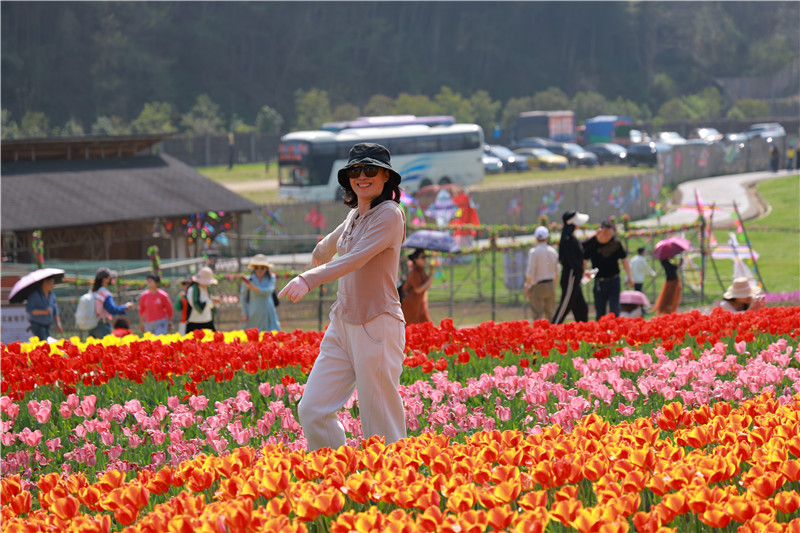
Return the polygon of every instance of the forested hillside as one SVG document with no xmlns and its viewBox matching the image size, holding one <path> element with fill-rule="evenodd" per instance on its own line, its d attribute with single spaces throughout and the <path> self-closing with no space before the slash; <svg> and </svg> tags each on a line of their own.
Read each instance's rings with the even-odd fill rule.
<svg viewBox="0 0 800 533">
<path fill-rule="evenodd" d="M 186 113 L 201 95 L 208 95 L 227 119 L 236 116 L 250 125 L 265 104 L 278 111 L 288 126 L 296 123 L 297 91 L 325 90 L 332 107 L 348 104 L 359 113 L 374 95 L 437 95 L 443 86 L 467 97 L 484 90 L 492 100 L 503 103 L 555 87 L 571 97 L 580 92 L 598 92 L 610 101 L 622 97 L 655 112 L 668 99 L 708 89 L 718 77 L 771 75 L 789 64 L 800 51 L 800 2 L 740 2 L 2 2 L 2 106 L 17 122 L 29 111 L 44 112 L 52 124 L 63 124 L 72 119 L 88 128 L 99 116 L 117 117 L 127 123 L 137 118 L 146 102 L 167 102 L 178 113 Z"/>
</svg>

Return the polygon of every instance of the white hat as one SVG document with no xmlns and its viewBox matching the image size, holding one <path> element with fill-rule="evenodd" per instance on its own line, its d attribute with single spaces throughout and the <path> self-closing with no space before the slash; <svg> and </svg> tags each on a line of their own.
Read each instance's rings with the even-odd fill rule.
<svg viewBox="0 0 800 533">
<path fill-rule="evenodd" d="M 576 211 L 569 211 L 564 213 L 562 217 L 563 223 L 571 225 L 580 226 L 586 223 L 589 219 L 589 215 Z"/>
<path fill-rule="evenodd" d="M 196 275 L 192 276 L 192 280 L 197 283 L 203 285 L 215 285 L 219 282 L 214 278 L 213 271 L 208 267 L 203 267 Z"/>
<path fill-rule="evenodd" d="M 744 277 L 738 277 L 733 280 L 733 284 L 729 287 L 723 295 L 724 299 L 747 298 L 758 294 L 762 291 L 759 287 L 751 285 L 748 279 Z"/>
<path fill-rule="evenodd" d="M 534 232 L 534 236 L 537 240 L 542 241 L 547 240 L 549 236 L 549 231 L 546 227 L 542 226 L 538 226 L 535 230 Z"/>
<path fill-rule="evenodd" d="M 264 266 L 270 269 L 274 269 L 274 264 L 269 261 L 266 255 L 262 254 L 255 254 L 249 262 L 249 268 L 253 269 L 252 268 L 256 266 Z"/>
</svg>

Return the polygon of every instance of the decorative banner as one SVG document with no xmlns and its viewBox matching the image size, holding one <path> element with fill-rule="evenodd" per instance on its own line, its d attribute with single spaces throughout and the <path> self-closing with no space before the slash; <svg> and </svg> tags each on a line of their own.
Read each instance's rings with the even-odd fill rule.
<svg viewBox="0 0 800 533">
<path fill-rule="evenodd" d="M 146 253 L 148 257 L 151 261 L 151 270 L 154 275 L 160 276 L 160 261 L 159 250 L 157 245 L 153 245 L 148 248 Z"/>
<path fill-rule="evenodd" d="M 553 215 L 559 211 L 559 207 L 564 198 L 563 192 L 559 191 L 551 190 L 542 196 L 542 201 L 539 207 L 539 215 Z"/>
<path fill-rule="evenodd" d="M 42 238 L 41 230 L 35 230 L 32 234 L 32 245 L 34 258 L 36 265 L 38 269 L 44 268 L 44 263 L 43 248 L 44 246 Z"/>
<path fill-rule="evenodd" d="M 326 228 L 326 223 L 324 215 L 318 211 L 316 207 L 313 207 L 309 213 L 305 216 L 304 221 L 309 222 L 313 228 L 322 231 Z"/>
</svg>

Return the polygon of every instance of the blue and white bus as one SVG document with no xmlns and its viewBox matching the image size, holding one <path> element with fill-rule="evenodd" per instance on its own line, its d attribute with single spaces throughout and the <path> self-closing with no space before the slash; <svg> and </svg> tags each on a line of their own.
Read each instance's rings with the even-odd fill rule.
<svg viewBox="0 0 800 533">
<path fill-rule="evenodd" d="M 300 201 L 320 201 L 341 199 L 341 190 L 337 178 L 337 171 L 347 163 L 350 149 L 355 143 L 374 142 L 386 146 L 391 154 L 391 164 L 402 176 L 401 188 L 413 194 L 425 185 L 453 183 L 465 186 L 481 182 L 485 176 L 482 161 L 484 139 L 482 128 L 475 124 L 455 124 L 448 126 L 426 126 L 422 125 L 379 127 L 348 129 L 336 132 L 322 130 L 293 132 L 283 136 L 279 147 L 278 160 L 279 196 L 283 199 L 292 199 Z"/>
</svg>

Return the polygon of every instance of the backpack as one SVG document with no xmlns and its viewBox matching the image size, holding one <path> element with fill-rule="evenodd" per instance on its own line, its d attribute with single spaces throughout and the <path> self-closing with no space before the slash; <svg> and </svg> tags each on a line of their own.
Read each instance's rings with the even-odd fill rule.
<svg viewBox="0 0 800 533">
<path fill-rule="evenodd" d="M 76 325 L 78 329 L 87 331 L 96 327 L 99 321 L 95 307 L 95 294 L 90 290 L 79 298 L 75 314 Z"/>
</svg>

